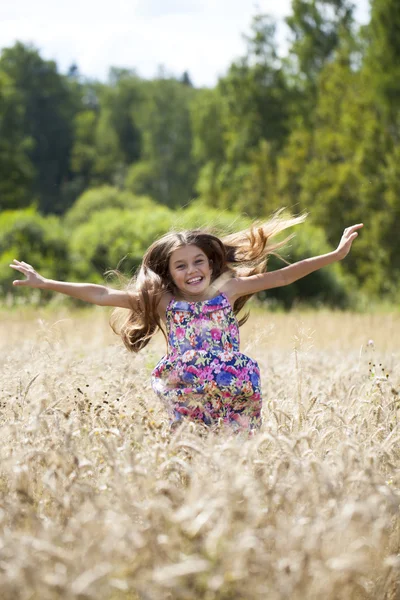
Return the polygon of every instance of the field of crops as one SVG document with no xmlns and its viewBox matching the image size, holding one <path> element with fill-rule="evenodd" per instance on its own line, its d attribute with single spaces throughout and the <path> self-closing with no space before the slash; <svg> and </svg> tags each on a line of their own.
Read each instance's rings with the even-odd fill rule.
<svg viewBox="0 0 400 600">
<path fill-rule="evenodd" d="M 0 354 L 1 463 L 0 476 L 0 599 L 5 600 L 165 600 L 362 600 L 400 599 L 400 411 L 400 314 L 356 315 L 327 312 L 253 315 L 242 331 L 242 350 L 259 361 L 262 375 L 264 404 L 262 431 L 251 438 L 226 432 L 211 433 L 190 423 L 171 434 L 164 411 L 150 388 L 149 374 L 165 348 L 161 336 L 139 355 L 129 354 L 109 328 L 107 309 L 79 312 L 1 312 Z"/>
</svg>

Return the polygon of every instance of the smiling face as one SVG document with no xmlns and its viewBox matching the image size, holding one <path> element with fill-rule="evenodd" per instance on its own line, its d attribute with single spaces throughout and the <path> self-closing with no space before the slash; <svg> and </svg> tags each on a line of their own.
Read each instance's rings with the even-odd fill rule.
<svg viewBox="0 0 400 600">
<path fill-rule="evenodd" d="M 197 300 L 201 300 L 211 283 L 212 269 L 207 255 L 198 246 L 192 245 L 186 245 L 176 249 L 171 255 L 169 261 L 169 271 L 175 285 L 183 298 Z"/>
</svg>

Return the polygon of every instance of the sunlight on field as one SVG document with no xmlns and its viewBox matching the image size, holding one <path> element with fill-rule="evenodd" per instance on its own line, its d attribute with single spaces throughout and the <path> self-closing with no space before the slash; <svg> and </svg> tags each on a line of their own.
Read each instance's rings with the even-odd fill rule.
<svg viewBox="0 0 400 600">
<path fill-rule="evenodd" d="M 189 423 L 171 436 L 163 409 L 150 389 L 149 374 L 165 350 L 161 336 L 139 355 L 129 354 L 108 327 L 108 311 L 97 309 L 90 312 L 1 312 L 0 366 L 1 443 L 0 499 L 0 599 L 5 600 L 103 599 L 108 600 L 223 600 L 394 599 L 399 597 L 400 411 L 400 316 L 328 313 L 256 314 L 242 330 L 242 350 L 259 361 L 263 380 L 264 420 L 261 432 L 252 438 L 209 433 Z"/>
</svg>

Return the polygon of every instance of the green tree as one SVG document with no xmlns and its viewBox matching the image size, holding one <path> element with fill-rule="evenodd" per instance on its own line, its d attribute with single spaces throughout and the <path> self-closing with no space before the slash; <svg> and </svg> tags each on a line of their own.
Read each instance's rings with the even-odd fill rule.
<svg viewBox="0 0 400 600">
<path fill-rule="evenodd" d="M 71 169 L 78 184 L 79 193 L 87 188 L 95 180 L 94 172 L 97 156 L 97 149 L 95 145 L 97 121 L 98 121 L 98 111 L 92 108 L 86 108 L 78 113 L 75 117 L 74 122 L 74 141 L 71 153 Z"/>
<path fill-rule="evenodd" d="M 143 100 L 144 89 L 143 80 L 130 71 L 113 68 L 110 72 L 110 85 L 107 99 L 107 103 L 110 109 L 110 121 L 117 135 L 119 144 L 120 151 L 122 152 L 124 164 L 129 165 L 139 160 L 141 155 L 142 134 L 139 125 L 136 121 L 135 115 L 137 111 L 138 106 L 142 104 Z"/>
<path fill-rule="evenodd" d="M 28 154 L 35 171 L 31 191 L 32 197 L 37 198 L 39 209 L 45 213 L 53 212 L 58 213 L 63 212 L 65 203 L 64 190 L 71 178 L 70 165 L 70 157 L 73 141 L 73 120 L 80 103 L 79 93 L 75 82 L 69 81 L 67 77 L 60 75 L 54 62 L 43 60 L 36 49 L 17 42 L 13 47 L 3 49 L 0 58 L 0 69 L 10 78 L 19 96 L 23 109 L 23 129 L 25 136 L 33 141 Z"/>
<path fill-rule="evenodd" d="M 135 112 L 135 121 L 140 124 L 142 147 L 140 161 L 132 164 L 127 174 L 126 185 L 133 193 L 149 195 L 159 202 L 170 207 L 183 206 L 192 199 L 197 172 L 196 166 L 192 155 L 192 129 L 190 113 L 190 104 L 195 94 L 195 90 L 174 79 L 164 79 L 160 78 L 146 83 L 141 104 Z"/>
<path fill-rule="evenodd" d="M 193 104 L 194 142 L 194 154 L 200 165 L 197 189 L 201 198 L 209 204 L 246 211 L 250 215 L 269 214 L 276 206 L 276 160 L 288 136 L 290 121 L 291 93 L 287 86 L 284 72 L 275 50 L 275 24 L 266 15 L 258 15 L 253 21 L 251 34 L 247 39 L 247 50 L 245 55 L 231 65 L 226 76 L 220 79 L 216 90 L 203 95 Z"/>
<path fill-rule="evenodd" d="M 400 3 L 396 0 L 371 0 L 371 19 L 369 25 L 363 30 L 368 43 L 365 60 L 365 67 L 370 76 L 370 83 L 381 107 L 384 112 L 384 116 L 391 135 L 398 144 L 400 137 L 399 131 L 400 123 L 399 112 L 400 102 Z"/>
<path fill-rule="evenodd" d="M 31 187 L 35 172 L 28 155 L 32 145 L 32 140 L 26 136 L 24 129 L 24 108 L 21 97 L 15 87 L 11 78 L 5 73 L 0 70 L 0 210 L 21 208 L 30 204 L 33 200 L 31 191 Z"/>
<path fill-rule="evenodd" d="M 349 0 L 292 0 L 292 14 L 285 19 L 292 33 L 292 43 L 290 49 L 290 55 L 294 62 L 293 69 L 300 77 L 308 91 L 315 90 L 318 76 L 326 63 L 331 61 L 341 41 L 351 35 L 354 24 L 353 14 L 354 6 Z"/>
<path fill-rule="evenodd" d="M 282 147 L 288 134 L 289 94 L 281 64 L 276 54 L 275 24 L 267 15 L 259 15 L 254 18 L 251 35 L 247 39 L 247 50 L 246 55 L 232 64 L 226 76 L 220 79 L 218 86 L 224 103 L 223 122 L 226 133 L 226 154 L 229 162 L 247 162 L 249 152 L 253 151 L 262 139 L 270 143 L 274 153 Z"/>
</svg>

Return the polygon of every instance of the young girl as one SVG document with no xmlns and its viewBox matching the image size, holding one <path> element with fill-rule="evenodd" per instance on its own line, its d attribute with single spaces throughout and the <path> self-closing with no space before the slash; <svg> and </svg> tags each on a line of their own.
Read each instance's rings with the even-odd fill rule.
<svg viewBox="0 0 400 600">
<path fill-rule="evenodd" d="M 259 368 L 256 362 L 239 351 L 239 326 L 247 320 L 248 315 L 238 323 L 236 315 L 251 296 L 260 291 L 287 285 L 329 264 L 342 259 L 348 254 L 362 224 L 354 225 L 346 229 L 336 250 L 327 254 L 303 260 L 273 272 L 265 272 L 267 257 L 287 241 L 271 244 L 270 240 L 284 229 L 303 221 L 303 217 L 286 219 L 278 215 L 268 222 L 221 239 L 205 231 L 197 230 L 169 233 L 151 245 L 144 257 L 138 273 L 124 292 L 100 285 L 54 281 L 44 278 L 25 262 L 14 260 L 10 267 L 24 274 L 26 279 L 12 282 L 17 286 L 28 286 L 52 290 L 98 305 L 120 307 L 126 311 L 114 311 L 112 327 L 120 335 L 129 350 L 136 352 L 144 348 L 158 329 L 163 331 L 168 347 L 167 353 L 156 366 L 152 374 L 152 387 L 166 405 L 172 425 L 186 417 L 210 425 L 222 422 L 236 429 L 249 431 L 259 428 L 261 421 L 261 389 Z"/>
</svg>

